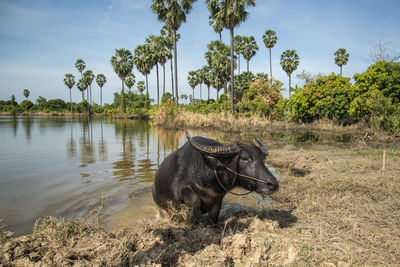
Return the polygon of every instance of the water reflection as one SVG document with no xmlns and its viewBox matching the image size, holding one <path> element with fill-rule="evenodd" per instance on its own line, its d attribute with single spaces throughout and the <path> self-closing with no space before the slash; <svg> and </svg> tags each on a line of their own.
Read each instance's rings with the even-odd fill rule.
<svg viewBox="0 0 400 267">
<path fill-rule="evenodd" d="M 70 137 L 67 141 L 67 154 L 68 158 L 75 158 L 76 156 L 77 151 L 76 150 L 76 142 L 74 141 L 73 134 L 73 125 L 71 122 L 70 127 Z"/>
<path fill-rule="evenodd" d="M 99 156 L 99 160 L 102 161 L 106 161 L 107 159 L 107 143 L 105 139 L 104 140 L 103 120 L 100 121 L 101 127 L 101 135 L 100 139 L 98 143 L 99 149 L 98 147 Z"/>
<path fill-rule="evenodd" d="M 93 142 L 93 133 L 92 122 L 89 118 L 85 118 L 81 120 L 82 130 L 82 135 L 80 139 L 80 154 L 79 152 L 80 163 L 79 167 L 85 167 L 96 162 L 95 152 L 95 148 Z"/>
<path fill-rule="evenodd" d="M 28 116 L 24 118 L 23 117 L 22 124 L 25 130 L 25 135 L 27 140 L 30 140 L 31 138 L 31 130 L 33 119 L 29 116 Z"/>
</svg>

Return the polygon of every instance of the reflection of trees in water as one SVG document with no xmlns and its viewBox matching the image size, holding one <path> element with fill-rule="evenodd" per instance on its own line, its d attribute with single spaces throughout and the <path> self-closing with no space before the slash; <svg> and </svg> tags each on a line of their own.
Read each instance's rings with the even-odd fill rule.
<svg viewBox="0 0 400 267">
<path fill-rule="evenodd" d="M 18 121 L 16 116 L 13 116 L 12 121 L 13 134 L 15 138 L 17 135 L 18 125 Z"/>
<path fill-rule="evenodd" d="M 95 148 L 93 142 L 93 133 L 92 122 L 89 118 L 85 118 L 81 120 L 82 130 L 83 135 L 82 136 L 80 140 L 80 163 L 81 163 L 80 167 L 85 167 L 96 162 L 95 152 Z"/>
<path fill-rule="evenodd" d="M 103 129 L 103 120 L 101 120 L 101 136 L 98 145 L 99 160 L 102 161 L 108 160 L 107 159 L 107 144 L 104 138 Z"/>
<path fill-rule="evenodd" d="M 72 159 L 76 157 L 76 142 L 74 141 L 73 134 L 73 123 L 70 123 L 70 138 L 67 142 L 67 156 Z"/>
<path fill-rule="evenodd" d="M 132 179 L 135 172 L 134 167 L 134 157 L 135 149 L 132 142 L 132 136 L 134 129 L 130 126 L 130 121 L 124 120 L 119 120 L 114 122 L 115 126 L 116 135 L 121 136 L 122 150 L 121 156 L 121 160 L 117 161 L 113 163 L 115 171 L 114 170 L 113 175 L 121 181 L 128 179 Z M 129 127 L 129 130 L 126 129 Z"/>
<path fill-rule="evenodd" d="M 180 130 L 169 130 L 159 127 L 161 128 L 156 128 L 157 140 L 158 144 L 157 145 L 157 160 L 158 166 L 168 154 L 175 150 L 179 148 L 180 143 L 179 142 L 184 136 L 185 135 L 184 131 Z M 162 147 L 162 153 L 160 150 L 161 150 Z"/>
<path fill-rule="evenodd" d="M 96 162 L 97 161 L 96 154 L 96 148 L 95 143 L 94 136 L 97 132 L 94 133 L 93 126 L 93 122 L 90 118 L 86 117 L 80 117 L 77 119 L 75 118 L 70 120 L 70 138 L 66 141 L 67 152 L 67 156 L 72 159 L 76 159 L 80 163 L 79 167 L 85 167 Z M 97 151 L 98 155 L 98 160 L 103 161 L 107 161 L 107 143 L 104 137 L 103 126 L 103 121 L 101 119 L 99 133 L 100 131 L 100 138 L 98 141 L 98 147 Z M 78 145 L 79 143 L 79 149 L 76 148 L 77 145 L 76 138 L 74 138 L 74 131 L 76 133 L 76 128 L 72 127 L 76 124 L 81 127 L 80 135 Z M 97 128 L 98 122 L 94 122 L 95 126 L 95 132 Z"/>
<path fill-rule="evenodd" d="M 22 122 L 22 124 L 25 130 L 25 136 L 27 140 L 30 140 L 31 138 L 31 130 L 33 119 L 29 116 L 25 117 L 23 117 Z"/>
</svg>

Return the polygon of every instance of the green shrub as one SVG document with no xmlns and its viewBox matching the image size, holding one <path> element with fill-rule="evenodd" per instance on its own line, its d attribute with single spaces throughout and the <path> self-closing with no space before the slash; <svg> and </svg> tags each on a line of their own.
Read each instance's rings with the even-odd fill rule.
<svg viewBox="0 0 400 267">
<path fill-rule="evenodd" d="M 262 116 L 262 117 L 269 116 L 273 108 L 278 101 L 283 98 L 282 94 L 280 92 L 282 89 L 282 83 L 276 79 L 274 82 L 270 82 L 263 80 L 259 79 L 250 83 L 249 88 L 243 92 L 242 100 L 238 103 L 237 108 L 238 112 L 244 114 Z"/>
<path fill-rule="evenodd" d="M 49 111 L 53 111 L 62 112 L 63 110 L 67 109 L 67 104 L 61 99 L 51 99 L 46 102 L 46 107 Z"/>
<path fill-rule="evenodd" d="M 284 98 L 280 98 L 273 108 L 270 115 L 272 119 L 281 120 L 287 119 L 289 118 L 291 114 L 290 112 L 289 99 Z"/>
<path fill-rule="evenodd" d="M 20 105 L 20 109 L 22 109 L 22 111 L 27 111 L 31 110 L 34 106 L 34 105 L 31 101 L 27 100 L 23 100 Z"/>
<path fill-rule="evenodd" d="M 392 99 L 393 103 L 400 103 L 400 63 L 388 62 L 382 61 L 378 61 L 378 62 L 370 66 L 366 71 L 361 74 L 355 74 L 354 77 L 355 83 L 352 89 L 353 96 L 355 98 L 371 91 L 377 90 L 381 92 L 383 96 L 387 97 Z"/>
<path fill-rule="evenodd" d="M 322 118 L 335 119 L 341 119 L 347 116 L 351 100 L 352 100 L 350 79 L 333 73 L 330 75 L 317 78 L 316 82 L 310 83 L 300 90 L 300 92 L 292 96 L 289 102 L 292 112 L 291 116 L 296 120 L 299 120 L 305 122 L 311 122 Z"/>
</svg>

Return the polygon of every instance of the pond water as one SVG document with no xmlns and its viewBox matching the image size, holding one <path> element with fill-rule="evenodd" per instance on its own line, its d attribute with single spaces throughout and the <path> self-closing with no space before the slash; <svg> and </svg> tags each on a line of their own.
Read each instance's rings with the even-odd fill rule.
<svg viewBox="0 0 400 267">
<path fill-rule="evenodd" d="M 88 216 L 101 208 L 99 215 L 100 222 L 105 225 L 106 229 L 112 230 L 124 227 L 133 227 L 136 221 L 157 218 L 158 212 L 151 195 L 151 189 L 155 172 L 159 165 L 168 154 L 181 146 L 185 141 L 185 134 L 183 130 L 168 130 L 151 126 L 147 121 L 133 120 L 117 120 L 98 118 L 93 119 L 61 117 L 14 117 L 2 116 L 0 120 L 0 218 L 7 229 L 19 235 L 31 232 L 34 222 L 38 217 L 50 215 L 67 218 Z M 228 195 L 224 200 L 222 216 L 226 216 L 230 212 L 248 208 L 261 209 L 268 201 L 253 193 L 242 197 Z M 306 131 L 296 135 L 279 132 L 270 132 L 268 138 L 285 142 L 318 142 L 320 137 Z M 223 140 L 233 140 L 236 136 L 214 131 L 190 130 L 192 136 L 200 135 Z M 349 137 L 334 135 L 334 141 L 347 142 Z"/>
</svg>

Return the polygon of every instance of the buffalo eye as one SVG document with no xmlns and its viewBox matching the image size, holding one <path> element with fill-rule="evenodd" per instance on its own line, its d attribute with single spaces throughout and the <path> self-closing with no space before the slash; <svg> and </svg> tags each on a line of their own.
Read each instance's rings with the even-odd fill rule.
<svg viewBox="0 0 400 267">
<path fill-rule="evenodd" d="M 246 162 L 252 160 L 247 156 L 241 156 L 240 160 L 241 158 L 241 160 Z"/>
</svg>

